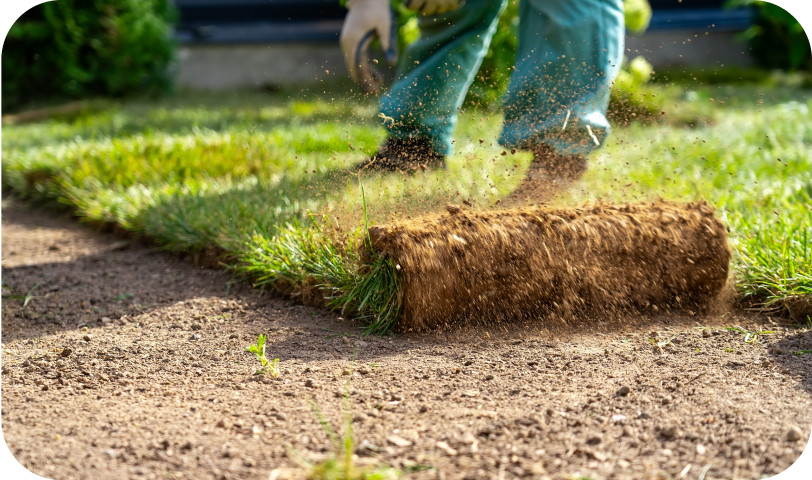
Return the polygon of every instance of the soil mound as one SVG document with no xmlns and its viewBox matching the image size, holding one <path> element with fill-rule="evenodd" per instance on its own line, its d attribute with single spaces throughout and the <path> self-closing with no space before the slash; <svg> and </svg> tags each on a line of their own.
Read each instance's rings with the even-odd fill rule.
<svg viewBox="0 0 812 480">
<path fill-rule="evenodd" d="M 453 319 L 477 317 L 485 321 L 517 318 L 546 309 L 560 310 L 564 314 L 586 309 L 637 309 L 690 302 L 704 304 L 718 295 L 726 284 L 731 254 L 724 224 L 714 215 L 714 209 L 705 202 L 683 204 L 659 201 L 653 203 L 620 205 L 595 204 L 577 208 L 542 207 L 480 212 L 466 211 L 450 205 L 447 213 L 369 228 L 370 240 L 375 252 L 394 260 L 402 275 L 403 309 L 398 328 L 417 330 L 434 327 Z"/>
</svg>

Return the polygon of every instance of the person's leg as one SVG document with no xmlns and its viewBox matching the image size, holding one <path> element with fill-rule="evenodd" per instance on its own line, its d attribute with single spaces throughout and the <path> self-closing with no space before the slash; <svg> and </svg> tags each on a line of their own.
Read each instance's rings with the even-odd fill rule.
<svg viewBox="0 0 812 480">
<path fill-rule="evenodd" d="M 533 149 L 544 143 L 556 155 L 586 155 L 598 147 L 611 129 L 605 116 L 612 83 L 621 67 L 625 37 L 623 5 L 621 0 L 521 0 L 520 11 L 519 42 L 514 71 L 504 98 L 505 125 L 499 143 L 508 147 Z"/>
<path fill-rule="evenodd" d="M 383 96 L 380 103 L 380 111 L 383 115 L 382 122 L 390 132 L 390 138 L 398 140 L 425 138 L 437 154 L 449 156 L 452 152 L 452 135 L 457 123 L 457 113 L 486 53 L 500 16 L 506 5 L 507 0 L 467 0 L 463 7 L 455 11 L 435 16 L 421 16 L 419 20 L 421 37 L 407 48 L 399 65 L 395 83 Z"/>
</svg>

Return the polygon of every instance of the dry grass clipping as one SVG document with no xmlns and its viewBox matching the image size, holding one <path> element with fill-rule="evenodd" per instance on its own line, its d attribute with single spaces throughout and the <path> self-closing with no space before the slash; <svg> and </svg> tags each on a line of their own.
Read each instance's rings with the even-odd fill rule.
<svg viewBox="0 0 812 480">
<path fill-rule="evenodd" d="M 551 308 L 574 314 L 577 310 L 634 309 L 691 301 L 702 304 L 716 298 L 726 283 L 731 255 L 724 224 L 714 215 L 714 209 L 705 202 L 684 204 L 657 202 L 616 206 L 599 204 L 577 208 L 557 208 L 543 207 L 481 212 L 464 211 L 455 206 L 447 207 L 449 213 L 369 228 L 370 240 L 375 252 L 390 258 L 396 263 L 402 276 L 403 309 L 399 323 L 400 330 L 418 330 L 435 327 L 462 318 L 478 317 L 483 320 L 516 318 Z"/>
</svg>

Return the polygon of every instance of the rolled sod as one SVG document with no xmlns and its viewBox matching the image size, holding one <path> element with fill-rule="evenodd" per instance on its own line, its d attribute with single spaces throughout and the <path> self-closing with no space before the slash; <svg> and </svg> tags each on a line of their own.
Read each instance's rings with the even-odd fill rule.
<svg viewBox="0 0 812 480">
<path fill-rule="evenodd" d="M 447 206 L 448 212 L 369 228 L 369 239 L 375 253 L 391 259 L 401 275 L 402 310 L 398 324 L 400 330 L 431 328 L 460 318 L 475 317 L 483 320 L 519 318 L 555 310 L 571 313 L 609 309 L 641 309 L 693 303 L 705 304 L 718 296 L 726 284 L 731 256 L 725 225 L 715 216 L 714 209 L 705 202 L 682 204 L 663 201 L 618 205 L 595 204 L 577 208 L 540 207 L 493 211 L 467 211 L 455 206 Z"/>
</svg>

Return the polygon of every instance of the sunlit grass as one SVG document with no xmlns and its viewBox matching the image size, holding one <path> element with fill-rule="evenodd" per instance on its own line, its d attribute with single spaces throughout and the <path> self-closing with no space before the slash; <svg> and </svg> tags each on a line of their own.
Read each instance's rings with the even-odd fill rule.
<svg viewBox="0 0 812 480">
<path fill-rule="evenodd" d="M 305 99 L 247 93 L 228 99 L 190 94 L 162 103 L 106 104 L 73 118 L 3 128 L 3 184 L 22 196 L 71 205 L 85 220 L 116 223 L 176 251 L 196 251 L 214 244 L 232 254 L 231 259 L 251 267 L 243 272 L 259 283 L 287 282 L 293 287 L 316 283 L 323 286 L 329 297 L 341 298 L 366 278 L 353 250 L 332 243 L 355 236 L 363 224 L 361 185 L 365 187 L 369 222 L 380 223 L 439 209 L 447 203 L 466 200 L 478 208 L 488 208 L 515 189 L 532 157 L 526 152 L 506 153 L 495 143 L 503 118 L 489 109 L 463 112 L 447 170 L 400 174 L 353 174 L 345 169 L 371 153 L 387 134 L 377 120 L 374 100 L 329 93 Z M 570 205 L 599 200 L 624 202 L 662 197 L 687 201 L 704 199 L 714 204 L 730 228 L 736 278 L 743 298 L 792 313 L 799 297 L 809 296 L 812 175 L 812 118 L 805 90 L 723 85 L 685 87 L 650 84 L 639 91 L 667 115 L 642 118 L 625 128 L 616 128 L 607 145 L 590 159 L 590 171 L 562 202 Z M 292 260 L 295 244 L 318 254 L 307 262 L 283 265 L 287 254 Z M 341 275 L 328 274 L 330 264 L 344 269 Z M 314 219 L 324 232 L 312 231 Z M 313 259 L 329 263 L 314 268 Z"/>
</svg>

